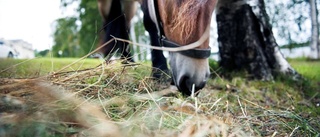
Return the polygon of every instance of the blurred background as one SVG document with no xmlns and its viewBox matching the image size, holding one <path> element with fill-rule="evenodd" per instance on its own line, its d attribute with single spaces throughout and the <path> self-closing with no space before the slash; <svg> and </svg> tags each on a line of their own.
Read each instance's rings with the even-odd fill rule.
<svg viewBox="0 0 320 137">
<path fill-rule="evenodd" d="M 31 0 L 26 1 L 22 0 L 0 0 L 0 57 L 26 58 L 43 57 L 80 57 L 85 55 L 96 48 L 98 41 L 98 33 L 102 25 L 101 19 L 97 9 L 97 2 L 94 0 L 57 0 L 53 1 Z M 309 0 L 265 0 L 267 13 L 269 14 L 270 22 L 273 27 L 273 33 L 285 57 L 292 58 L 308 57 L 311 50 L 310 45 L 312 25 L 311 24 L 311 8 Z M 131 41 L 145 44 L 149 43 L 148 33 L 144 29 L 142 20 L 143 16 L 142 10 L 138 9 L 135 16 L 132 21 L 132 27 L 130 31 Z M 215 19 L 215 15 L 213 15 L 211 26 L 211 30 L 210 45 L 212 49 L 212 58 L 219 61 L 218 53 L 217 32 L 217 28 Z M 135 60 L 146 60 L 150 59 L 150 50 L 136 46 L 132 46 L 135 56 Z M 320 1 L 317 1 L 316 7 L 317 13 L 320 6 Z"/>
</svg>

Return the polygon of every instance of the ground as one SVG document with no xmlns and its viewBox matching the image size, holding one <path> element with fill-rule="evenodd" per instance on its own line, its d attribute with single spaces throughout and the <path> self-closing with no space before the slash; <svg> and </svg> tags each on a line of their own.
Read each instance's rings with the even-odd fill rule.
<svg viewBox="0 0 320 137">
<path fill-rule="evenodd" d="M 274 81 L 258 81 L 246 79 L 246 73 L 231 73 L 223 76 L 215 61 L 210 62 L 212 77 L 197 97 L 184 97 L 168 82 L 158 82 L 150 77 L 151 70 L 150 63 L 146 62 L 131 64 L 121 64 L 121 61 L 114 60 L 107 64 L 99 59 L 72 59 L 40 58 L 29 60 L 16 60 L 12 59 L 0 60 L 0 136 L 317 136 L 320 136 L 320 131 L 320 62 L 303 59 L 289 59 L 290 64 L 303 76 L 305 80 L 294 81 L 282 76 L 277 77 Z"/>
</svg>

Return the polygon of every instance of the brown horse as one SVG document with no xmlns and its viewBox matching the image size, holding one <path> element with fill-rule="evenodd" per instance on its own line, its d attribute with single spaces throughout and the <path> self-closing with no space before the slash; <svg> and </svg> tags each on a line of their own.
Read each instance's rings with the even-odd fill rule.
<svg viewBox="0 0 320 137">
<path fill-rule="evenodd" d="M 135 13 L 137 2 L 140 2 L 144 15 L 144 25 L 150 36 L 151 45 L 169 47 L 180 47 L 199 41 L 199 39 L 206 35 L 205 33 L 211 21 L 211 17 L 217 0 L 141 0 L 137 1 L 133 0 L 98 0 L 98 4 L 99 10 L 104 22 L 104 42 L 111 40 L 112 36 L 125 39 L 128 39 L 128 30 L 130 22 Z M 208 58 L 210 55 L 209 38 L 205 37 L 206 39 L 195 48 L 183 51 L 175 52 L 170 52 L 170 62 L 169 62 L 174 83 L 183 94 L 189 95 L 203 88 L 205 85 L 210 73 L 209 69 Z M 100 52 L 104 54 L 105 56 L 109 54 L 115 49 L 120 49 L 123 58 L 127 58 L 127 60 L 132 61 L 129 49 L 126 42 L 114 42 L 103 48 Z M 152 66 L 162 71 L 166 72 L 168 69 L 166 60 L 161 50 L 152 50 Z M 154 71 L 153 77 L 161 77 L 161 73 Z"/>
</svg>

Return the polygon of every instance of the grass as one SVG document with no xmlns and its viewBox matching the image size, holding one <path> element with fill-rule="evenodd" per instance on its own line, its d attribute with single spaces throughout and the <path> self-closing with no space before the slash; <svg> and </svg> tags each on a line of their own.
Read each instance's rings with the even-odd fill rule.
<svg viewBox="0 0 320 137">
<path fill-rule="evenodd" d="M 29 60 L 21 59 L 0 59 L 0 77 L 3 78 L 27 78 L 43 76 L 53 72 L 55 72 L 72 63 L 78 60 L 74 58 L 38 58 L 36 59 Z M 73 71 L 91 68 L 93 68 L 100 64 L 100 61 L 97 59 L 86 59 L 80 61 L 64 70 L 65 71 Z"/>
<path fill-rule="evenodd" d="M 316 81 L 320 82 L 320 61 L 306 61 L 306 59 L 288 59 L 289 63 L 301 74 L 306 78 L 308 78 L 310 80 Z"/>
<path fill-rule="evenodd" d="M 293 59 L 289 60 L 292 66 L 307 79 L 298 82 L 283 78 L 278 78 L 274 81 L 249 81 L 243 78 L 243 74 L 234 74 L 232 79 L 226 79 L 218 75 L 208 81 L 207 85 L 196 98 L 184 97 L 174 89 L 169 88 L 169 82 L 158 83 L 149 77 L 151 70 L 150 63 L 143 63 L 124 65 L 117 60 L 107 65 L 99 65 L 99 60 L 90 59 L 80 62 L 53 75 L 47 75 L 58 71 L 77 59 L 43 59 L 30 60 L 0 73 L 0 77 L 7 78 L 20 78 L 44 76 L 44 79 L 23 81 L 12 79 L 0 80 L 0 135 L 26 135 L 61 136 L 84 135 L 102 136 L 106 132 L 114 136 L 121 132 L 120 136 L 311 136 L 320 136 L 320 111 L 319 107 L 320 99 L 319 95 L 320 83 L 320 62 L 310 62 L 300 59 Z M 1 70 L 24 60 L 1 60 Z M 216 62 L 210 62 L 212 66 L 216 66 Z M 75 93 L 71 96 L 65 93 Z M 113 128 L 117 131 L 109 131 Z M 46 85 L 40 83 L 50 83 Z"/>
</svg>

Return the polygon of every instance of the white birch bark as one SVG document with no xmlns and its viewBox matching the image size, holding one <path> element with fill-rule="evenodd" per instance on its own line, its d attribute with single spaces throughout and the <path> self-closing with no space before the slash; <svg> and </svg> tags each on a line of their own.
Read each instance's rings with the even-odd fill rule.
<svg viewBox="0 0 320 137">
<path fill-rule="evenodd" d="M 313 59 L 319 59 L 320 55 L 319 54 L 318 44 L 320 43 L 318 43 L 319 37 L 318 30 L 317 13 L 316 4 L 316 0 L 311 0 L 309 1 L 310 5 L 310 14 L 311 18 L 312 32 L 311 40 L 310 44 L 311 52 L 309 57 Z"/>
</svg>

